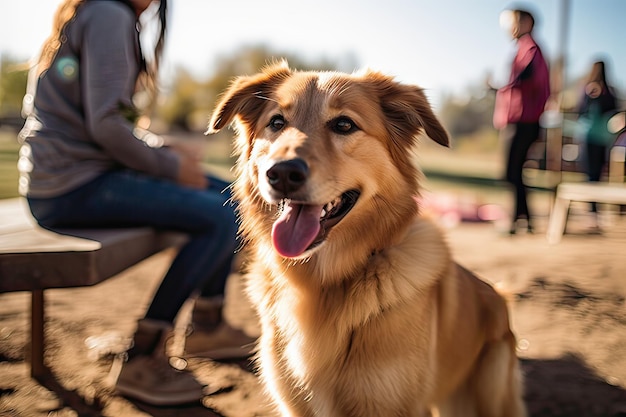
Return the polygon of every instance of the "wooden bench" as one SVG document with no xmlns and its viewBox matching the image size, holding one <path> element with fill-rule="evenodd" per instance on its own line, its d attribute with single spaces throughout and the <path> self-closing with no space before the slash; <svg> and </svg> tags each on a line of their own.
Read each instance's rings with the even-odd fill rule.
<svg viewBox="0 0 626 417">
<path fill-rule="evenodd" d="M 593 182 L 571 183 L 565 182 L 558 185 L 554 205 L 551 212 L 548 226 L 547 235 L 548 243 L 555 244 L 560 241 L 565 229 L 569 208 L 571 201 L 590 202 L 613 204 L 626 204 L 626 183 Z"/>
<path fill-rule="evenodd" d="M 31 325 L 30 354 L 31 375 L 40 382 L 49 379 L 51 372 L 44 362 L 45 340 L 44 334 L 45 314 L 45 302 L 44 293 L 45 289 L 91 286 L 110 278 L 152 255 L 172 246 L 182 244 L 187 238 L 185 234 L 146 228 L 94 229 L 62 229 L 51 231 L 39 227 L 32 216 L 25 200 L 21 198 L 0 200 L 0 292 L 30 291 L 32 300 L 31 305 Z"/>
</svg>

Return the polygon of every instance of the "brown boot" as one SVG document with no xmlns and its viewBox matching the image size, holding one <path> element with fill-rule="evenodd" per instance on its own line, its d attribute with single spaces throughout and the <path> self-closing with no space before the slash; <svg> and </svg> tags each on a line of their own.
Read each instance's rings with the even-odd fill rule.
<svg viewBox="0 0 626 417">
<path fill-rule="evenodd" d="M 228 324 L 222 317 L 223 303 L 223 298 L 200 298 L 196 300 L 192 314 L 190 332 L 187 336 L 185 342 L 184 357 L 201 357 L 216 360 L 238 359 L 248 357 L 253 354 L 256 341 L 256 338 L 248 335 L 243 331 L 235 328 Z"/>
<path fill-rule="evenodd" d="M 172 327 L 170 323 L 148 319 L 143 319 L 138 322 L 137 330 L 134 337 L 134 346 L 128 351 L 129 359 L 123 365 L 116 383 L 116 389 L 122 395 L 150 404 L 158 406 L 171 406 L 199 402 L 203 396 L 203 387 L 190 372 L 177 370 L 170 365 L 169 357 L 165 354 L 166 343 L 172 334 Z"/>
<path fill-rule="evenodd" d="M 215 330 L 223 321 L 224 296 L 214 296 L 212 297 L 199 297 L 195 299 L 191 316 L 191 322 L 194 327 L 200 328 L 204 331 L 208 331 Z"/>
</svg>

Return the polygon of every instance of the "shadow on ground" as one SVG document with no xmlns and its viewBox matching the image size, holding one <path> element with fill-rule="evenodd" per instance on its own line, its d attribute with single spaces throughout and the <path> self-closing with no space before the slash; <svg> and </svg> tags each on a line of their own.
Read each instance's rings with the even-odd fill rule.
<svg viewBox="0 0 626 417">
<path fill-rule="evenodd" d="M 578 357 L 572 354 L 558 359 L 539 360 L 535 359 L 522 359 L 522 368 L 525 375 L 526 392 L 525 396 L 530 417 L 626 417 L 626 390 L 608 383 L 600 378 Z M 86 401 L 75 391 L 69 391 L 56 381 L 43 381 L 49 389 L 65 402 L 65 406 L 76 411 L 79 416 L 90 417 L 102 416 L 102 401 Z M 200 404 L 174 407 L 155 407 L 135 401 L 131 401 L 136 408 L 153 417 L 239 417 L 237 416 L 225 416 Z M 11 389 L 0 390 L 0 396 L 13 394 Z M 244 361 L 237 364 L 243 369 L 249 371 L 249 365 Z M 252 409 L 255 404 L 250 404 Z"/>
<path fill-rule="evenodd" d="M 618 386 L 612 385 L 601 379 L 578 357 L 574 355 L 568 355 L 559 359 L 537 360 L 522 360 L 522 366 L 525 377 L 526 393 L 525 397 L 530 417 L 602 417 L 626 417 L 626 390 Z"/>
</svg>

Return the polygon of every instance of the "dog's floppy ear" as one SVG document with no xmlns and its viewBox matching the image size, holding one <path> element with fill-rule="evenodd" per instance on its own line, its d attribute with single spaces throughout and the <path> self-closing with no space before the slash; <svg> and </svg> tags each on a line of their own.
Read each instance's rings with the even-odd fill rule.
<svg viewBox="0 0 626 417">
<path fill-rule="evenodd" d="M 371 80 L 377 87 L 381 106 L 391 129 L 394 140 L 401 138 L 411 138 L 421 132 L 425 133 L 429 138 L 444 146 L 449 146 L 449 136 L 435 115 L 422 89 L 413 85 L 401 84 L 390 77 L 380 73 L 371 71 L 366 73 L 366 79 Z"/>
<path fill-rule="evenodd" d="M 425 134 L 431 139 L 443 146 L 450 147 L 450 142 L 449 135 L 438 119 L 435 115 L 429 102 L 421 88 L 412 85 L 410 88 L 414 101 L 414 108 L 417 118 L 419 119 Z"/>
<path fill-rule="evenodd" d="M 214 109 L 207 133 L 215 133 L 228 125 L 236 119 L 248 129 L 252 128 L 253 124 L 259 117 L 273 89 L 290 75 L 291 71 L 286 61 L 282 61 L 263 68 L 261 72 L 252 76 L 243 76 L 235 78 Z"/>
</svg>

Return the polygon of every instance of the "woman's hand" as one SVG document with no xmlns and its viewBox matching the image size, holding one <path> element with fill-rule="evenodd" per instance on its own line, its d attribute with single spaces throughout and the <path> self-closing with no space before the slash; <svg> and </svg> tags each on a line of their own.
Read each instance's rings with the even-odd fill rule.
<svg viewBox="0 0 626 417">
<path fill-rule="evenodd" d="M 176 144 L 168 147 L 179 156 L 179 167 L 177 181 L 178 184 L 198 189 L 206 189 L 208 186 L 208 180 L 202 167 L 198 153 L 187 147 Z"/>
</svg>

